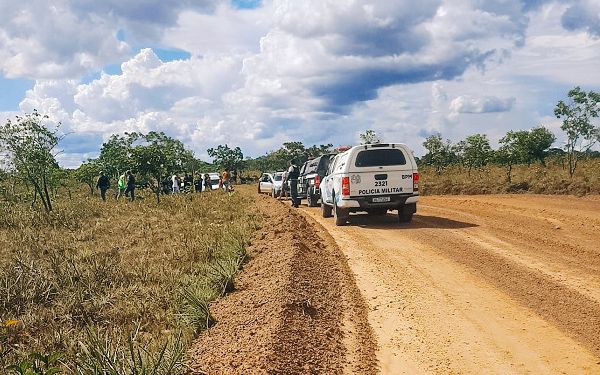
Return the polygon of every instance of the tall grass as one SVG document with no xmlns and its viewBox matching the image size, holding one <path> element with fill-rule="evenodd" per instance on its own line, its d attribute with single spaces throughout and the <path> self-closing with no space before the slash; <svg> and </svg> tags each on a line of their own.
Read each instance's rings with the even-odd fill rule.
<svg viewBox="0 0 600 375">
<path fill-rule="evenodd" d="M 459 166 L 448 167 L 439 174 L 432 168 L 422 167 L 420 171 L 422 178 L 420 182 L 422 194 L 487 194 L 510 193 L 561 194 L 581 195 L 594 194 L 600 194 L 600 159 L 582 160 L 574 176 L 570 178 L 565 166 L 559 160 L 549 160 L 546 167 L 536 163 L 529 166 L 525 165 L 514 166 L 512 174 L 512 181 L 508 182 L 506 168 L 498 166 L 488 166 L 478 170 L 472 170 L 470 176 L 466 169 Z"/>
<path fill-rule="evenodd" d="M 153 199 L 141 199 L 135 202 L 109 200 L 103 203 L 99 198 L 76 194 L 74 199 L 61 198 L 56 200 L 55 210 L 47 214 L 35 210 L 25 203 L 0 203 L 0 373 L 9 365 L 28 361 L 31 353 L 61 352 L 60 367 L 70 373 L 176 373 L 181 370 L 183 349 L 196 332 L 214 323 L 209 311 L 210 301 L 234 288 L 233 278 L 245 256 L 245 249 L 251 234 L 259 224 L 253 212 L 251 198 L 237 194 L 213 193 L 171 196 L 157 204 Z"/>
</svg>

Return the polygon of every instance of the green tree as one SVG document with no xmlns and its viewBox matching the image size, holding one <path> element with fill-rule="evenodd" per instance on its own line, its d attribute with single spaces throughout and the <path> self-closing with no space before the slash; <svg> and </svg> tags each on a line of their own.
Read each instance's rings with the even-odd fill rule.
<svg viewBox="0 0 600 375">
<path fill-rule="evenodd" d="M 38 195 L 46 211 L 52 211 L 52 205 L 49 190 L 51 186 L 53 171 L 59 169 L 55 156 L 55 149 L 62 137 L 58 135 L 58 126 L 53 130 L 48 129 L 44 124 L 48 116 L 44 116 L 35 111 L 23 116 L 17 116 L 15 121 L 8 120 L 0 129 L 0 153 L 4 154 L 2 158 L 4 162 L 4 169 L 13 170 L 25 181 L 31 184 L 35 190 L 32 204 L 34 206 Z"/>
<path fill-rule="evenodd" d="M 457 161 L 457 157 L 455 147 L 451 144 L 450 140 L 443 141 L 440 134 L 435 134 L 426 138 L 423 144 L 427 151 L 427 153 L 422 157 L 421 162 L 424 164 L 434 166 L 438 175 L 445 167 Z"/>
<path fill-rule="evenodd" d="M 215 148 L 211 148 L 207 150 L 208 155 L 213 159 L 213 163 L 220 169 L 236 170 L 240 170 L 243 165 L 243 161 L 244 157 L 240 147 L 231 148 L 226 144 L 224 145 L 218 145 L 216 149 Z"/>
<path fill-rule="evenodd" d="M 318 146 L 317 145 L 313 145 L 307 148 L 306 147 L 306 152 L 308 159 L 312 159 L 320 156 L 326 154 L 332 153 L 333 144 L 328 144 L 324 145 L 322 144 Z"/>
<path fill-rule="evenodd" d="M 541 125 L 540 127 L 534 128 L 529 131 L 527 135 L 526 141 L 528 157 L 527 163 L 535 160 L 539 161 L 543 166 L 546 166 L 545 161 L 549 149 L 552 145 L 556 139 L 553 133 Z"/>
<path fill-rule="evenodd" d="M 499 142 L 501 145 L 495 154 L 497 161 L 502 165 L 506 166 L 507 170 L 507 180 L 510 184 L 512 181 L 512 170 L 514 165 L 524 163 L 530 161 L 529 143 L 530 133 L 527 131 L 509 131 Z"/>
<path fill-rule="evenodd" d="M 361 144 L 376 144 L 381 142 L 381 141 L 374 130 L 367 130 L 363 133 L 359 133 L 359 137 Z"/>
<path fill-rule="evenodd" d="M 492 154 L 492 150 L 486 134 L 475 134 L 469 136 L 464 140 L 460 141 L 457 146 L 457 150 L 459 151 L 462 162 L 468 169 L 468 174 L 470 177 L 471 170 L 474 168 L 480 168 L 487 165 Z"/>
<path fill-rule="evenodd" d="M 600 139 L 600 128 L 594 125 L 593 120 L 599 116 L 600 108 L 600 93 L 592 91 L 586 92 L 579 87 L 575 87 L 569 91 L 568 96 L 569 98 L 567 102 L 559 101 L 554 110 L 556 117 L 564 120 L 560 128 L 566 133 L 567 137 L 566 150 L 567 154 L 569 175 L 572 177 L 577 167 L 578 161 L 578 154 L 588 152 Z"/>
<path fill-rule="evenodd" d="M 89 160 L 81 164 L 78 168 L 73 171 L 72 176 L 78 181 L 84 183 L 89 187 L 91 195 L 94 195 L 95 188 L 98 176 L 103 170 L 99 163 L 97 159 L 89 159 Z"/>
<path fill-rule="evenodd" d="M 133 143 L 140 138 L 140 134 L 135 132 L 131 133 L 125 133 L 122 135 L 113 134 L 102 146 L 100 152 L 97 163 L 110 177 L 117 178 L 127 170 L 132 169 L 132 158 L 131 160 Z"/>
<path fill-rule="evenodd" d="M 193 156 L 192 152 L 186 149 L 182 142 L 166 135 L 162 132 L 151 132 L 146 135 L 142 134 L 136 134 L 134 141 L 135 145 L 131 150 L 131 156 L 136 170 L 144 177 L 154 180 L 153 190 L 159 203 L 162 189 L 162 182 L 165 177 L 173 173 L 181 172 L 185 170 L 185 165 L 189 163 Z"/>
</svg>

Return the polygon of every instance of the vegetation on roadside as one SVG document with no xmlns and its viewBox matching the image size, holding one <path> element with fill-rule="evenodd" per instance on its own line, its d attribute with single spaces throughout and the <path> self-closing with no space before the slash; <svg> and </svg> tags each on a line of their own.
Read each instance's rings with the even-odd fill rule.
<svg viewBox="0 0 600 375">
<path fill-rule="evenodd" d="M 106 202 L 89 196 L 82 187 L 74 191 L 71 198 L 60 189 L 51 212 L 37 210 L 26 203 L 0 202 L 0 343 L 0 373 L 29 374 L 52 374 L 58 371 L 86 374 L 109 374 L 142 373 L 171 374 L 183 372 L 182 358 L 188 343 L 195 333 L 213 323 L 209 309 L 210 301 L 233 289 L 233 277 L 243 262 L 247 243 L 258 222 L 253 212 L 251 198 L 239 193 L 228 194 L 220 191 L 210 193 L 170 196 L 157 203 L 148 192 L 135 202 L 110 200 Z"/>
</svg>

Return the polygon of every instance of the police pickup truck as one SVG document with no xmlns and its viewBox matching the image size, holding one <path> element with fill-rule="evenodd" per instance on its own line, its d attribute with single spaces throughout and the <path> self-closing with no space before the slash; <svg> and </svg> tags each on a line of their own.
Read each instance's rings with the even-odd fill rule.
<svg viewBox="0 0 600 375">
<path fill-rule="evenodd" d="M 326 218 L 334 216 L 336 225 L 346 225 L 350 212 L 365 211 L 372 215 L 384 215 L 389 210 L 397 210 L 399 222 L 411 222 L 419 197 L 418 186 L 419 176 L 415 159 L 412 152 L 406 145 L 399 143 L 380 143 L 355 146 L 342 153 L 336 155 L 330 163 L 327 173 L 320 185 L 322 204 L 322 216 Z"/>
</svg>

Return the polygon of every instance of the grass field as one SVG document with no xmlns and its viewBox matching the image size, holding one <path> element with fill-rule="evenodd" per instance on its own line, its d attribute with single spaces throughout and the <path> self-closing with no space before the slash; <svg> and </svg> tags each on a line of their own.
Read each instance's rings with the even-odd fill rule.
<svg viewBox="0 0 600 375">
<path fill-rule="evenodd" d="M 150 194 L 134 202 L 109 200 L 103 203 L 98 197 L 87 196 L 83 187 L 70 199 L 66 196 L 57 198 L 54 211 L 49 214 L 33 210 L 26 204 L 0 202 L 0 353 L 0 374 L 7 366 L 17 365 L 9 371 L 19 373 L 19 367 L 59 368 L 69 373 L 168 373 L 182 372 L 182 357 L 189 342 L 196 332 L 211 324 L 208 303 L 233 287 L 232 279 L 244 259 L 246 246 L 252 233 L 259 226 L 259 219 L 254 215 L 252 201 L 247 194 L 216 192 L 165 197 L 158 205 Z"/>
<path fill-rule="evenodd" d="M 425 167 L 420 168 L 421 178 L 420 185 L 422 194 L 431 195 L 454 194 L 479 194 L 512 193 L 559 194 L 583 195 L 592 194 L 600 194 L 600 159 L 581 160 L 574 176 L 570 178 L 567 171 L 562 164 L 549 160 L 546 167 L 539 164 L 513 166 L 512 181 L 508 183 L 506 168 L 497 166 L 488 166 L 478 170 L 472 170 L 470 176 L 464 167 L 456 166 L 449 167 L 438 174 L 433 168 Z"/>
</svg>

